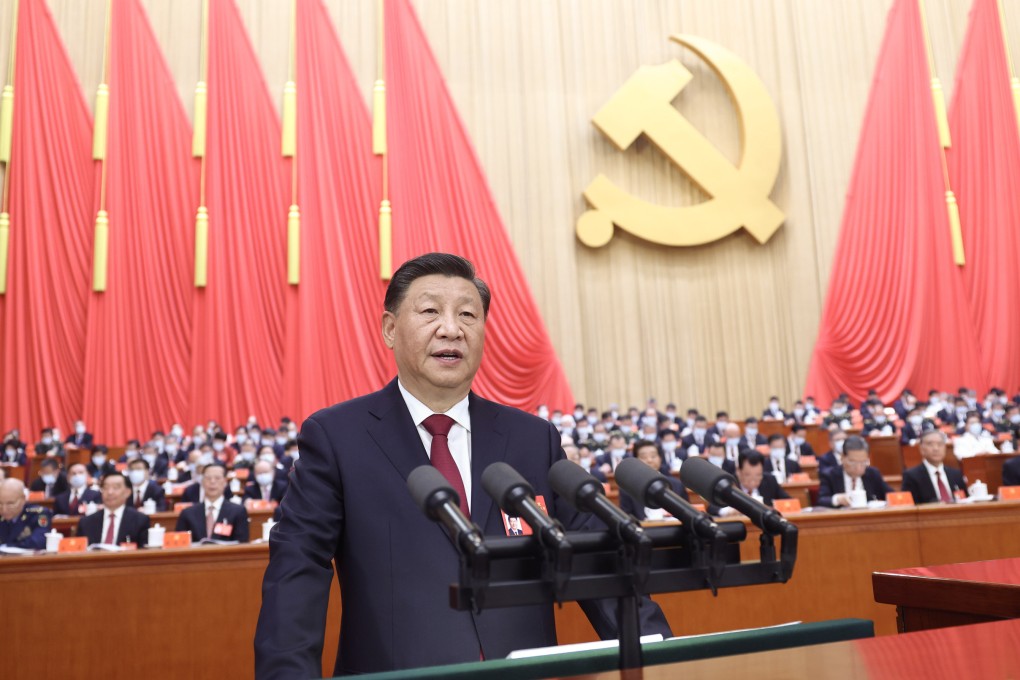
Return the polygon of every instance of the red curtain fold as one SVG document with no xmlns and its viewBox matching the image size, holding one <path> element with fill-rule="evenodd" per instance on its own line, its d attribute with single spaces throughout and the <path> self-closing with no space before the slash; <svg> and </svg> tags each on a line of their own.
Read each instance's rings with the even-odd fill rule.
<svg viewBox="0 0 1020 680">
<path fill-rule="evenodd" d="M 191 130 L 171 76 L 138 0 L 113 0 L 109 60 L 110 99 L 106 167 L 106 202 L 110 223 L 107 291 L 90 295 L 85 367 L 84 416 L 100 442 L 118 443 L 185 420 L 190 394 L 194 241 L 193 230 L 198 184 L 198 164 L 191 156 Z"/>
<path fill-rule="evenodd" d="M 284 376 L 284 407 L 287 415 L 297 420 L 324 406 L 378 389 L 396 374 L 392 357 L 381 341 L 380 324 L 385 286 L 379 275 L 377 214 L 380 197 L 380 162 L 371 155 L 371 126 L 368 113 L 329 17 L 320 0 L 299 0 L 297 16 L 297 151 L 299 203 L 301 211 L 300 286 L 290 286 L 287 295 L 286 353 Z"/>
<path fill-rule="evenodd" d="M 917 0 L 897 0 L 891 9 L 865 115 L 820 326 L 805 391 L 826 402 L 842 391 L 859 401 L 871 389 L 877 389 L 884 400 L 892 400 L 905 387 L 954 389 L 961 384 L 977 387 L 984 383 L 977 355 L 977 345 L 964 291 L 964 272 L 953 264 L 942 161 L 920 15 Z"/>
<path fill-rule="evenodd" d="M 573 408 L 571 391 L 523 272 L 497 210 L 471 142 L 449 94 L 444 79 L 411 5 L 405 0 L 385 0 L 385 37 L 390 195 L 393 205 L 393 266 L 430 250 L 454 252 L 471 259 L 492 290 L 493 300 L 487 325 L 486 354 L 473 387 L 483 396 L 528 410 L 543 402 L 558 408 Z"/>
<path fill-rule="evenodd" d="M 1010 77 L 996 0 L 975 0 L 971 10 L 969 27 L 959 59 L 949 119 L 954 143 L 947 152 L 951 179 L 959 203 L 967 262 L 964 272 L 970 307 L 977 333 L 984 371 L 990 382 L 1007 389 L 1014 389 L 1020 382 L 1020 352 L 1015 338 L 1020 330 L 1020 321 L 1014 311 L 1020 308 L 1020 283 L 1015 262 L 1020 251 L 1020 137 L 1010 86 Z"/>
<path fill-rule="evenodd" d="M 90 114 L 77 79 L 44 0 L 21 0 L 19 7 L 12 151 L 7 171 L 10 180 L 9 209 L 11 224 L 6 295 L 0 298 L 0 428 L 5 431 L 18 426 L 25 441 L 36 441 L 40 428 L 55 425 L 67 430 L 81 414 L 86 321 L 90 267 L 93 176 Z"/>
<path fill-rule="evenodd" d="M 206 158 L 206 205 L 209 211 L 208 272 L 207 287 L 194 289 L 194 321 L 191 370 L 192 393 L 189 424 L 215 419 L 228 428 L 244 422 L 254 413 L 261 422 L 277 422 L 281 414 L 284 337 L 284 301 L 286 281 L 286 223 L 289 200 L 289 165 L 280 154 L 281 127 L 234 0 L 211 0 L 209 7 L 208 104 Z"/>
</svg>

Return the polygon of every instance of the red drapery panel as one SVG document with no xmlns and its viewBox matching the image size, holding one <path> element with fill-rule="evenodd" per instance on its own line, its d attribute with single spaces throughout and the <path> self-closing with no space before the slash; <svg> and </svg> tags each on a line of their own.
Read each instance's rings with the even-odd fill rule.
<svg viewBox="0 0 1020 680">
<path fill-rule="evenodd" d="M 865 115 L 822 318 L 805 391 L 826 402 L 844 390 L 855 400 L 863 399 L 869 389 L 877 389 L 884 400 L 893 399 L 904 387 L 956 389 L 960 384 L 978 387 L 982 384 L 976 342 L 963 287 L 963 272 L 953 264 L 941 155 L 920 14 L 917 0 L 897 0 L 891 9 Z"/>
<path fill-rule="evenodd" d="M 967 263 L 964 271 L 971 311 L 977 331 L 984 371 L 989 381 L 1006 389 L 1014 389 L 1020 382 L 1020 350 L 1016 340 L 1020 327 L 1016 310 L 1020 309 L 1020 282 L 1016 263 L 1020 248 L 1020 136 L 1010 88 L 1010 77 L 996 0 L 975 0 L 970 17 L 970 23 L 959 61 L 949 118 L 954 142 L 948 153 L 950 174 L 960 208 Z"/>
<path fill-rule="evenodd" d="M 565 409 L 574 405 L 571 391 L 490 192 L 480 164 L 413 9 L 406 0 L 385 1 L 385 37 L 390 195 L 393 205 L 393 266 L 430 250 L 458 253 L 472 260 L 493 291 L 493 300 L 487 325 L 486 352 L 474 386 L 480 395 L 530 411 L 540 402 Z"/>
<path fill-rule="evenodd" d="M 286 414 L 298 420 L 321 407 L 381 388 L 395 373 L 392 357 L 381 341 L 380 324 L 385 285 L 379 276 L 377 218 L 380 193 L 380 164 L 371 154 L 371 126 L 368 113 L 329 17 L 320 0 L 299 0 L 297 16 L 297 84 L 298 100 L 297 151 L 299 203 L 301 211 L 300 285 L 288 287 L 284 402 Z"/>
<path fill-rule="evenodd" d="M 56 424 L 67 432 L 74 419 L 80 418 L 91 247 L 91 211 L 93 183 L 90 115 L 77 80 L 44 0 L 22 0 L 19 6 L 12 149 L 9 167 L 11 232 L 8 260 L 8 291 L 0 300 L 0 430 L 19 427 L 24 441 L 36 441 L 40 428 Z"/>
<path fill-rule="evenodd" d="M 208 286 L 195 289 L 192 367 L 191 377 L 192 393 L 189 425 L 213 418 L 228 428 L 244 422 L 254 413 L 262 423 L 276 423 L 281 414 L 287 209 L 289 204 L 289 164 L 280 155 L 280 125 L 253 50 L 233 0 L 211 0 L 209 7 L 208 111 L 206 158 L 206 203 L 210 218 Z"/>
<path fill-rule="evenodd" d="M 110 225 L 107 291 L 90 295 L 85 372 L 84 411 L 87 422 L 100 442 L 120 443 L 131 437 L 148 436 L 152 430 L 185 420 L 190 391 L 194 241 L 193 231 L 198 182 L 198 164 L 191 156 L 191 130 L 168 69 L 138 0 L 113 0 L 110 42 L 110 98 L 106 171 L 106 194 Z"/>
</svg>

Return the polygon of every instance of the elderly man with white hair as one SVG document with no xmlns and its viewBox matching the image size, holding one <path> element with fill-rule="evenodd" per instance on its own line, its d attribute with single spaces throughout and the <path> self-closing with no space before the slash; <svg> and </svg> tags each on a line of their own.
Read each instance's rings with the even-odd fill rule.
<svg viewBox="0 0 1020 680">
<path fill-rule="evenodd" d="M 40 506 L 26 504 L 25 484 L 19 479 L 12 478 L 0 481 L 0 545 L 24 549 L 41 550 L 45 548 L 45 535 L 51 526 L 51 512 Z"/>
</svg>

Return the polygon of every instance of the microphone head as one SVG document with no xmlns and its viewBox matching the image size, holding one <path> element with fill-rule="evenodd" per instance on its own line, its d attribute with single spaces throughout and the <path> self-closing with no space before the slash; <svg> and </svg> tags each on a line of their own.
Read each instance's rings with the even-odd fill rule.
<svg viewBox="0 0 1020 680">
<path fill-rule="evenodd" d="M 584 489 L 593 485 L 598 493 L 604 493 L 602 486 L 597 480 L 577 464 L 569 460 L 563 459 L 552 465 L 549 471 L 548 479 L 551 487 L 557 494 L 565 499 L 576 508 L 582 510 L 579 496 Z"/>
<path fill-rule="evenodd" d="M 722 504 L 720 500 L 715 497 L 721 483 L 724 487 L 730 485 L 735 481 L 731 475 L 717 467 L 706 459 L 698 457 L 692 457 L 684 461 L 680 470 L 681 481 L 685 486 L 699 494 L 711 504 Z"/>
<path fill-rule="evenodd" d="M 459 497 L 442 474 L 431 465 L 421 465 L 412 471 L 407 478 L 407 485 L 414 502 L 432 519 L 436 518 L 434 509 L 437 504 L 449 499 L 455 504 L 459 504 Z"/>
<path fill-rule="evenodd" d="M 495 462 L 488 466 L 481 475 L 481 483 L 483 488 L 501 509 L 509 513 L 514 512 L 509 505 L 511 493 L 516 490 L 522 490 L 529 496 L 534 497 L 534 489 L 515 469 L 505 462 Z"/>
<path fill-rule="evenodd" d="M 663 479 L 662 475 L 652 469 L 646 464 L 635 458 L 625 458 L 618 465 L 615 472 L 615 478 L 618 486 L 632 497 L 649 506 L 646 497 L 650 486 L 658 479 Z"/>
</svg>

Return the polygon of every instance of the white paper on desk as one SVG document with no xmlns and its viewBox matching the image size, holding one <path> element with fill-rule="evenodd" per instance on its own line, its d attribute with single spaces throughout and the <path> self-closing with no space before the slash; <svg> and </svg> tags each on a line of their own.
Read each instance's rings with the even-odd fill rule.
<svg viewBox="0 0 1020 680">
<path fill-rule="evenodd" d="M 113 552 L 119 552 L 125 549 L 115 544 L 95 543 L 88 546 L 87 550 L 94 551 L 99 550 Z"/>
<path fill-rule="evenodd" d="M 684 636 L 680 636 L 669 638 L 670 640 L 689 639 L 701 638 L 722 635 L 732 633 L 756 631 L 773 629 L 802 624 L 804 622 L 799 620 L 785 623 L 754 628 L 738 629 L 708 633 Z"/>
<path fill-rule="evenodd" d="M 225 545 L 227 546 L 238 545 L 241 543 L 237 540 L 225 540 L 208 538 L 204 538 L 199 541 L 199 545 L 204 545 L 208 544 L 217 545 Z"/>
<path fill-rule="evenodd" d="M 37 552 L 32 549 L 27 549 L 19 548 L 14 546 L 2 545 L 0 548 L 0 554 L 9 554 L 13 555 L 30 554 Z"/>
<path fill-rule="evenodd" d="M 614 648 L 620 646 L 617 639 L 584 643 L 578 643 L 567 645 L 519 650 L 512 651 L 506 658 L 511 659 L 530 658 L 549 655 Z M 654 634 L 640 637 L 641 644 L 657 642 L 661 642 L 663 638 L 661 634 Z"/>
</svg>

